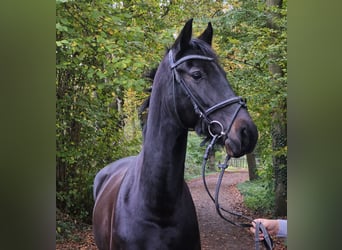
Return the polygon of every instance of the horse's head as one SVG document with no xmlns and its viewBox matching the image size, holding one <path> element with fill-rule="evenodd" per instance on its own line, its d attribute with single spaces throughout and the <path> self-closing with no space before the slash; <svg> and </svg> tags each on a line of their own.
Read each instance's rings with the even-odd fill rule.
<svg viewBox="0 0 342 250">
<path fill-rule="evenodd" d="M 180 34 L 164 59 L 167 63 L 172 73 L 173 100 L 176 117 L 184 127 L 195 129 L 197 133 L 207 136 L 215 136 L 219 137 L 219 142 L 226 147 L 226 151 L 230 156 L 239 157 L 253 150 L 257 142 L 258 134 L 256 126 L 253 122 L 246 108 L 246 106 L 242 98 L 236 96 L 226 78 L 226 74 L 221 66 L 219 65 L 217 57 L 211 47 L 213 32 L 210 22 L 205 31 L 196 39 L 192 39 L 192 18 L 185 25 Z"/>
</svg>

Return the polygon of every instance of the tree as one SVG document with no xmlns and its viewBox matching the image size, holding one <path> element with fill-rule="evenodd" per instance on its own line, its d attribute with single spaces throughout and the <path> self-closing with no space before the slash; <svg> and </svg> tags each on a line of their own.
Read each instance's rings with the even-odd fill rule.
<svg viewBox="0 0 342 250">
<path fill-rule="evenodd" d="M 285 153 L 283 152 L 287 145 L 286 113 L 284 110 L 286 110 L 286 100 L 280 99 L 272 115 L 272 124 L 271 128 L 272 134 L 272 150 L 277 153 L 272 156 L 275 175 L 275 215 L 280 216 L 285 216 L 287 213 L 287 158 Z M 270 71 L 274 78 L 281 78 L 285 75 L 283 71 L 277 60 L 279 60 L 279 54 L 276 52 L 270 55 L 269 71 Z M 270 11 L 270 17 L 268 22 L 268 26 L 270 29 L 277 30 L 279 29 L 278 25 L 275 19 L 280 18 L 279 12 L 277 11 L 274 12 Z M 270 10 L 275 7 L 281 9 L 283 1 L 281 0 L 267 0 L 266 3 Z"/>
<path fill-rule="evenodd" d="M 286 214 L 286 172 L 287 168 L 286 161 L 287 144 L 286 139 L 286 97 L 287 83 L 286 60 L 286 19 L 287 1 L 275 1 L 276 7 L 264 1 L 235 1 L 221 12 L 217 13 L 215 23 L 219 22 L 220 50 L 225 56 L 225 63 L 228 70 L 228 77 L 231 81 L 238 94 L 247 97 L 250 112 L 256 123 L 259 131 L 259 141 L 255 152 L 263 167 L 257 171 L 264 178 L 268 179 L 270 183 L 274 182 L 275 192 L 275 215 L 279 216 Z"/>
<path fill-rule="evenodd" d="M 251 154 L 247 154 L 246 157 L 248 166 L 249 176 L 249 180 L 252 181 L 257 179 L 258 178 L 257 169 L 255 154 L 253 153 L 249 153 Z"/>
<path fill-rule="evenodd" d="M 148 30 L 151 26 L 146 22 L 140 26 L 135 24 L 136 18 L 141 11 L 145 11 L 147 7 L 136 10 L 131 7 L 124 8 L 120 3 L 115 4 L 111 1 L 104 0 L 96 1 L 72 1 L 58 0 L 56 7 L 56 104 L 57 108 L 56 127 L 56 146 L 57 150 L 56 167 L 57 205 L 60 209 L 89 221 L 92 208 L 92 182 L 96 172 L 110 162 L 129 154 L 135 154 L 139 148 L 138 144 L 130 150 L 124 147 L 127 143 L 124 128 L 129 113 L 124 113 L 123 108 L 127 90 L 132 89 L 138 90 L 145 88 L 147 84 L 142 76 L 147 64 L 152 58 L 148 55 L 153 47 L 149 43 L 154 42 L 153 32 Z"/>
</svg>

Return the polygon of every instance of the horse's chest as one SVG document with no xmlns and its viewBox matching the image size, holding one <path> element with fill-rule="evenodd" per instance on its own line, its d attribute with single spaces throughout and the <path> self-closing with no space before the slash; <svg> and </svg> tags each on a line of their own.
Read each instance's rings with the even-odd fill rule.
<svg viewBox="0 0 342 250">
<path fill-rule="evenodd" d="M 172 202 L 172 206 L 165 206 L 167 209 L 151 206 L 139 195 L 135 191 L 136 189 L 133 180 L 131 183 L 128 177 L 121 187 L 116 208 L 116 213 L 114 230 L 120 246 L 125 249 L 199 249 L 200 242 L 198 225 L 196 213 L 190 193 L 186 187 L 184 192 L 181 197 Z"/>
<path fill-rule="evenodd" d="M 199 234 L 198 229 L 197 222 L 187 225 L 174 224 L 174 222 L 170 225 L 163 224 L 163 225 L 147 221 L 142 221 L 138 223 L 136 221 L 132 221 L 122 225 L 118 229 L 118 236 L 120 244 L 121 245 L 128 249 L 137 247 L 139 249 L 196 249 L 199 244 Z"/>
</svg>

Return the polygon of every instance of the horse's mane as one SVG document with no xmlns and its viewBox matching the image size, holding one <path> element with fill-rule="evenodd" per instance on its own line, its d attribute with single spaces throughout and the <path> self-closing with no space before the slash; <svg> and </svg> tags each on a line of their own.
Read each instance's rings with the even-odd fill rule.
<svg viewBox="0 0 342 250">
<path fill-rule="evenodd" d="M 156 75 L 157 67 L 156 67 L 152 69 L 143 74 L 143 77 L 148 80 L 151 84 L 152 85 L 143 91 L 149 93 L 148 97 L 144 100 L 138 110 L 138 117 L 140 121 L 140 124 L 144 134 L 147 121 L 149 104 L 152 90 L 152 87 L 155 75 Z"/>
<path fill-rule="evenodd" d="M 145 92 L 150 92 L 149 96 L 145 99 L 141 105 L 138 110 L 138 115 L 140 122 L 141 127 L 143 131 L 143 135 L 145 133 L 146 125 L 147 121 L 150 98 L 152 90 L 153 83 L 158 67 L 158 66 L 144 73 L 143 76 L 146 79 L 152 84 L 149 88 L 145 89 Z M 196 38 L 192 38 L 190 42 L 190 47 L 193 49 L 198 51 L 205 56 L 211 57 L 217 60 L 217 56 L 210 46 L 205 42 L 202 40 Z M 166 51 L 167 54 L 171 48 L 167 46 Z M 175 58 L 178 60 L 181 55 L 177 55 L 178 58 Z"/>
</svg>

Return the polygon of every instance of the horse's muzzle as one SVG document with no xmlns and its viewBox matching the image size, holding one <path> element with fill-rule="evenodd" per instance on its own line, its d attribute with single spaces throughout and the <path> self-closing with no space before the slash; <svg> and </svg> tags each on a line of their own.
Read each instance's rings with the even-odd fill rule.
<svg viewBox="0 0 342 250">
<path fill-rule="evenodd" d="M 258 132 L 255 124 L 250 120 L 237 119 L 234 123 L 231 130 L 226 138 L 224 142 L 226 151 L 229 156 L 234 157 L 240 157 L 253 151 L 256 145 L 258 137 Z"/>
</svg>

